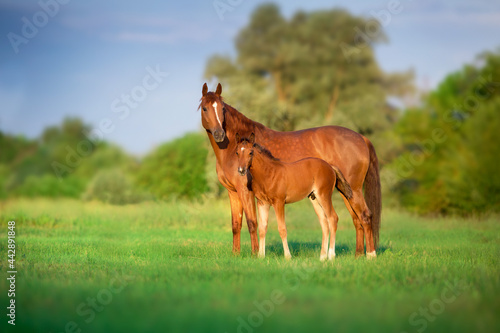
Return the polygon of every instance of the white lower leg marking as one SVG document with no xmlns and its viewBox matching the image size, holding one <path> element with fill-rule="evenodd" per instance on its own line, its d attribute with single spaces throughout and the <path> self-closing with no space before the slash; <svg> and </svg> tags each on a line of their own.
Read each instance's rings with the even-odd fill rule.
<svg viewBox="0 0 500 333">
<path fill-rule="evenodd" d="M 335 258 L 336 254 L 335 253 L 335 241 L 333 241 L 333 245 L 331 246 L 334 246 L 329 249 L 328 258 L 331 259 Z"/>
<path fill-rule="evenodd" d="M 367 252 L 366 254 L 367 258 L 372 259 L 370 258 L 375 258 L 376 256 L 376 251 L 371 251 L 373 252 Z"/>
<path fill-rule="evenodd" d="M 286 259 L 291 259 L 291 253 L 290 253 L 287 241 L 287 238 L 285 237 L 282 242 L 283 244 L 284 251 L 284 255 Z"/>
<path fill-rule="evenodd" d="M 222 127 L 222 123 L 221 122 L 218 114 L 217 107 L 218 106 L 217 102 L 214 102 L 212 106 L 214 107 L 215 112 L 217 119 L 218 122 L 221 127 Z"/>
<path fill-rule="evenodd" d="M 259 242 L 259 257 L 263 258 L 264 256 L 265 258 L 265 235 L 264 237 L 260 237 Z"/>
</svg>

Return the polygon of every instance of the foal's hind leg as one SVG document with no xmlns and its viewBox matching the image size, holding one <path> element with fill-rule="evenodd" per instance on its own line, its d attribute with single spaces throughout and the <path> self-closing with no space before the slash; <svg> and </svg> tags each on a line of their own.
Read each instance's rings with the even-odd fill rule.
<svg viewBox="0 0 500 333">
<path fill-rule="evenodd" d="M 319 220 L 322 230 L 322 244 L 320 256 L 320 260 L 324 261 L 327 257 L 328 239 L 328 228 L 327 217 L 325 211 L 322 206 L 322 205 L 319 200 L 318 196 L 317 195 L 315 199 L 310 198 L 310 200 L 314 208 Z"/>
<path fill-rule="evenodd" d="M 328 253 L 328 259 L 330 260 L 334 259 L 336 255 L 335 252 L 336 234 L 338 222 L 338 217 L 332 205 L 332 215 L 330 219 L 328 219 L 329 224 L 330 236 L 330 245 Z"/>
<path fill-rule="evenodd" d="M 330 260 L 335 258 L 335 242 L 338 220 L 338 216 L 335 211 L 332 204 L 332 191 L 327 191 L 317 196 L 320 205 L 323 210 L 327 220 L 330 233 L 330 247 L 328 251 L 328 259 Z"/>
<path fill-rule="evenodd" d="M 265 239 L 267 231 L 268 221 L 269 210 L 270 208 L 269 204 L 265 203 L 261 201 L 258 201 L 258 208 L 260 221 L 259 226 L 259 252 L 258 256 L 262 258 L 266 257 L 265 256 Z"/>
<path fill-rule="evenodd" d="M 288 246 L 287 239 L 287 231 L 285 221 L 285 207 L 284 203 L 279 203 L 274 205 L 273 206 L 276 214 L 279 232 L 280 236 L 282 240 L 284 250 L 284 254 L 286 259 L 291 259 L 291 254 Z"/>
</svg>

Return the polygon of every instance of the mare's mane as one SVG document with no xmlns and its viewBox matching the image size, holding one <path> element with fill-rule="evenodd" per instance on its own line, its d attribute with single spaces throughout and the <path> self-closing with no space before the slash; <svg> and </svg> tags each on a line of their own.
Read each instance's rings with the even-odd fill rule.
<svg viewBox="0 0 500 333">
<path fill-rule="evenodd" d="M 257 143 L 254 143 L 253 146 L 255 149 L 256 147 L 260 154 L 261 153 L 274 161 L 280 161 L 278 158 L 274 157 L 272 153 L 266 148 L 261 146 Z"/>
</svg>

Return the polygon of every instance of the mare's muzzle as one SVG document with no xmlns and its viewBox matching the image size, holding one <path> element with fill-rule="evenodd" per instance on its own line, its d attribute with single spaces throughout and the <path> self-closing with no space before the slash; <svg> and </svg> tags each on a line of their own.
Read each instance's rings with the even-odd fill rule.
<svg viewBox="0 0 500 333">
<path fill-rule="evenodd" d="M 225 140 L 225 134 L 224 130 L 220 129 L 215 129 L 217 130 L 212 131 L 213 135 L 215 141 L 219 143 Z"/>
</svg>

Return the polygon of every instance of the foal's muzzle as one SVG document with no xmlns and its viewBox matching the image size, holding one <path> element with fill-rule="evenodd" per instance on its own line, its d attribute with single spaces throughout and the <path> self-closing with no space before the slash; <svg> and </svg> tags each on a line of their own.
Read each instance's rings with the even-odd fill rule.
<svg viewBox="0 0 500 333">
<path fill-rule="evenodd" d="M 239 167 L 238 169 L 238 173 L 242 176 L 244 176 L 246 174 L 247 170 L 246 168 Z"/>
</svg>

